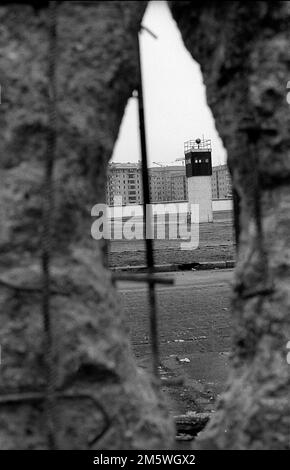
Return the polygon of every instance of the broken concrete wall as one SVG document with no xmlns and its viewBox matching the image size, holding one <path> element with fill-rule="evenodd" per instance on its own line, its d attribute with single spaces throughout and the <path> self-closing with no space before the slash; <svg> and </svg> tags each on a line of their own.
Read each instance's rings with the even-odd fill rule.
<svg viewBox="0 0 290 470">
<path fill-rule="evenodd" d="M 240 198 L 240 211 L 237 215 L 240 232 L 233 298 L 233 313 L 235 324 L 231 374 L 217 411 L 199 442 L 201 448 L 236 449 L 290 449 L 290 366 L 286 360 L 287 351 L 286 346 L 290 337 L 290 108 L 286 100 L 286 85 L 290 78 L 290 2 L 206 2 L 174 1 L 169 5 L 182 34 L 185 45 L 201 66 L 207 93 L 207 99 L 216 121 L 216 125 L 228 152 L 228 161 L 233 179 L 233 185 Z"/>
<path fill-rule="evenodd" d="M 235 328 L 231 375 L 217 412 L 199 443 L 200 447 L 253 449 L 278 448 L 289 449 L 290 366 L 286 362 L 286 345 L 290 338 L 290 267 L 289 210 L 290 206 L 289 107 L 286 101 L 286 85 L 289 78 L 289 2 L 196 2 L 180 1 L 169 3 L 186 45 L 201 67 L 207 89 L 208 102 L 213 112 L 218 130 L 227 148 L 234 186 L 240 197 L 240 238 L 233 305 Z M 170 446 L 171 427 L 157 391 L 136 368 L 128 342 L 128 335 L 109 275 L 104 266 L 103 244 L 90 240 L 91 206 L 104 199 L 105 172 L 117 135 L 124 108 L 136 82 L 136 36 L 145 7 L 141 2 L 97 2 L 93 4 L 61 4 L 59 14 L 58 100 L 59 132 L 57 159 L 55 167 L 56 195 L 53 241 L 53 306 L 58 388 L 79 395 L 69 400 L 60 399 L 58 405 L 59 445 L 64 448 L 87 448 L 104 426 L 104 414 L 91 399 L 80 399 L 81 392 L 88 391 L 107 413 L 110 425 L 102 440 L 95 443 L 95 448 L 149 448 Z M 2 99 L 0 121 L 2 134 L 0 142 L 1 168 L 0 201 L 1 224 L 0 239 L 1 256 L 0 281 L 2 364 L 0 378 L 0 394 L 39 390 L 45 384 L 39 265 L 42 203 L 41 199 L 47 131 L 47 10 L 1 2 L 0 53 Z M 0 448 L 47 448 L 47 442 L 43 405 L 37 402 L 1 406 Z"/>
<path fill-rule="evenodd" d="M 54 171 L 55 187 L 55 208 L 53 220 L 52 303 L 54 342 L 55 380 L 58 390 L 73 397 L 60 397 L 57 404 L 57 440 L 60 448 L 86 449 L 90 447 L 103 449 L 158 448 L 170 446 L 173 428 L 155 385 L 137 369 L 130 347 L 124 318 L 108 272 L 105 268 L 104 244 L 91 239 L 91 209 L 94 204 L 104 201 L 107 164 L 112 152 L 127 101 L 136 85 L 136 37 L 147 2 L 117 2 L 59 2 L 58 15 L 57 93 L 58 129 L 57 154 Z M 1 318 L 0 339 L 2 358 L 0 373 L 0 395 L 41 391 L 45 385 L 43 320 L 41 310 L 41 274 L 40 265 L 44 163 L 48 125 L 48 10 L 34 6 L 1 2 L 0 11 L 0 57 L 2 98 L 0 121 L 1 130 L 0 149 L 1 180 L 0 185 L 1 219 L 0 248 L 1 252 L 0 289 Z M 47 448 L 46 424 L 42 401 L 1 404 L 0 449 L 32 449 Z M 95 438 L 107 424 L 108 428 L 101 441 Z"/>
</svg>

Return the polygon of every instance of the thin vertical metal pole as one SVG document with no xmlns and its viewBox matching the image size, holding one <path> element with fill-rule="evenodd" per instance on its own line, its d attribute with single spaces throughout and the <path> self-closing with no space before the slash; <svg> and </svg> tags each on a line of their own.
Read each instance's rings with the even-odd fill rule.
<svg viewBox="0 0 290 470">
<path fill-rule="evenodd" d="M 142 79 L 141 57 L 139 32 L 137 40 L 138 70 L 138 107 L 139 119 L 140 137 L 141 151 L 142 173 L 143 197 L 143 209 L 144 231 L 144 236 L 146 247 L 146 259 L 149 272 L 153 273 L 154 269 L 153 241 L 151 237 L 152 235 L 152 224 L 150 206 L 150 198 L 149 185 L 148 168 L 147 153 L 144 110 L 143 88 Z M 155 287 L 154 283 L 149 281 L 148 286 L 149 293 L 150 319 L 150 336 L 152 348 L 153 362 L 153 373 L 158 379 L 159 375 L 159 366 L 160 362 L 159 357 L 158 329 L 157 320 L 157 311 Z"/>
<path fill-rule="evenodd" d="M 57 423 L 58 419 L 57 415 L 55 391 L 56 383 L 56 367 L 54 363 L 52 315 L 50 294 L 51 282 L 51 275 L 50 270 L 52 246 L 52 231 L 51 227 L 54 204 L 53 170 L 55 158 L 57 137 L 56 120 L 56 70 L 57 38 L 57 1 L 49 1 L 49 25 L 48 78 L 49 95 L 48 104 L 48 127 L 47 150 L 45 162 L 45 169 L 43 195 L 43 221 L 42 244 L 42 254 L 41 256 L 43 279 L 42 310 L 43 314 L 45 345 L 46 379 L 46 399 L 45 406 L 47 430 L 49 445 L 50 449 L 57 449 Z"/>
</svg>

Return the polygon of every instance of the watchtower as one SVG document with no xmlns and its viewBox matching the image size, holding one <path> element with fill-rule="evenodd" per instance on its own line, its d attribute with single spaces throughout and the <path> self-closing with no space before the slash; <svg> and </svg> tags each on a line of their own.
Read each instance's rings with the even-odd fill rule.
<svg viewBox="0 0 290 470">
<path fill-rule="evenodd" d="M 184 143 L 185 164 L 188 189 L 188 200 L 190 204 L 199 204 L 199 222 L 213 222 L 212 203 L 212 198 L 211 175 L 212 175 L 211 140 L 197 139 L 195 140 L 191 140 Z"/>
</svg>

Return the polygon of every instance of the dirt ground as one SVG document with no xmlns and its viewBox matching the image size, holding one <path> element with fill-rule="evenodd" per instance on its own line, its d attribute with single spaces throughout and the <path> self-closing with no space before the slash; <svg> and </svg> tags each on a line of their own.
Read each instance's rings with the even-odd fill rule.
<svg viewBox="0 0 290 470">
<path fill-rule="evenodd" d="M 224 270 L 180 272 L 163 274 L 175 278 L 175 286 L 157 287 L 158 316 L 161 365 L 160 372 L 162 379 L 183 379 L 183 384 L 167 386 L 165 380 L 163 388 L 170 409 L 173 414 L 182 414 L 188 411 L 214 411 L 218 396 L 224 388 L 228 372 L 229 360 L 229 352 L 231 345 L 230 285 L 232 281 L 233 270 Z M 131 335 L 132 346 L 136 355 L 139 366 L 147 370 L 151 370 L 152 362 L 148 324 L 149 309 L 146 286 L 140 283 L 125 282 L 118 282 L 120 301 L 125 312 Z"/>
<path fill-rule="evenodd" d="M 229 352 L 231 348 L 231 327 L 230 296 L 233 271 L 228 269 L 224 270 L 175 272 L 166 274 L 175 278 L 175 285 L 170 287 L 160 286 L 157 289 L 160 353 L 161 364 L 160 373 L 164 397 L 172 414 L 178 415 L 193 411 L 200 412 L 214 412 L 219 397 L 225 386 L 229 368 Z M 189 251 L 180 250 L 180 240 L 154 240 L 154 248 L 155 264 L 172 264 L 179 265 L 198 262 L 234 260 L 235 252 L 231 212 L 214 212 L 214 223 L 199 224 L 199 245 L 197 249 Z M 118 282 L 118 287 L 121 304 L 127 315 L 127 320 L 131 335 L 131 341 L 139 366 L 148 371 L 152 369 L 152 361 L 148 323 L 149 311 L 146 284 Z M 110 267 L 117 267 L 145 265 L 145 246 L 143 240 L 117 240 L 110 243 L 109 262 Z"/>
<path fill-rule="evenodd" d="M 199 225 L 199 244 L 197 248 L 193 250 L 181 250 L 180 244 L 182 240 L 176 239 L 154 240 L 154 250 L 155 264 L 159 265 L 166 264 L 178 264 L 211 261 L 222 261 L 234 259 L 234 253 L 235 251 L 232 226 L 233 222 L 231 212 L 214 212 L 214 223 L 205 223 Z M 110 242 L 108 258 L 110 267 L 134 266 L 145 265 L 145 245 L 143 240 L 136 240 L 114 240 Z M 168 224 L 165 233 L 168 234 Z"/>
</svg>

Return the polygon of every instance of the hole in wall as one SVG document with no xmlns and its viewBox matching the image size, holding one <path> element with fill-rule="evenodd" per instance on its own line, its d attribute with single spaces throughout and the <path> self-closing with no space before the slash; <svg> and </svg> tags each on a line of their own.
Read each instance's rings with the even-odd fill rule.
<svg viewBox="0 0 290 470">
<path fill-rule="evenodd" d="M 176 158 L 183 156 L 183 143 L 190 139 L 204 136 L 212 140 L 213 152 L 213 165 L 218 165 L 226 162 L 226 151 L 215 127 L 214 119 L 206 101 L 205 89 L 199 65 L 191 56 L 184 45 L 178 28 L 171 15 L 167 2 L 160 1 L 156 2 L 152 1 L 148 6 L 142 22 L 157 35 L 159 39 L 155 40 L 144 30 L 141 35 L 142 71 L 143 77 L 148 153 L 149 164 L 153 165 L 154 161 L 166 164 L 174 164 Z M 136 98 L 130 98 L 123 119 L 118 139 L 115 145 L 112 162 L 137 162 L 140 157 L 137 104 Z"/>
<path fill-rule="evenodd" d="M 171 398 L 170 405 L 173 413 L 191 411 L 210 411 L 214 409 L 217 396 L 223 389 L 227 374 L 230 339 L 229 284 L 232 273 L 226 270 L 196 271 L 201 262 L 222 262 L 233 257 L 232 217 L 229 203 L 224 211 L 221 201 L 217 201 L 214 224 L 202 224 L 200 231 L 200 247 L 193 252 L 182 252 L 166 240 L 155 241 L 155 264 L 167 264 L 192 265 L 191 270 L 177 273 L 176 287 L 159 287 L 158 295 L 161 353 L 163 366 L 161 373 L 165 378 L 174 378 L 181 375 L 185 377 L 184 386 L 166 389 Z M 167 2 L 150 2 L 142 22 L 159 37 L 155 40 L 143 30 L 141 37 L 142 68 L 149 167 L 155 167 L 157 185 L 165 166 L 170 165 L 184 169 L 184 142 L 198 137 L 212 140 L 212 166 L 225 165 L 227 156 L 225 149 L 216 129 L 214 119 L 206 101 L 206 92 L 199 66 L 184 46 L 180 33 L 172 17 Z M 149 311 L 145 285 L 130 283 L 119 285 L 121 300 L 129 323 L 133 345 L 139 365 L 150 371 L 150 348 L 147 328 Z M 133 96 L 128 102 L 112 158 L 113 163 L 137 163 L 140 159 L 139 132 L 137 98 Z M 122 240 L 111 242 L 110 262 L 111 266 L 121 263 L 132 266 L 145 265 L 145 248 L 143 240 L 131 241 Z M 129 177 L 120 173 L 115 182 L 121 195 L 124 187 L 130 184 Z M 216 192 L 216 198 L 220 198 L 222 189 L 213 181 L 213 188 Z M 160 189 L 160 201 L 167 199 Z M 219 186 L 227 184 L 224 180 Z"/>
</svg>

